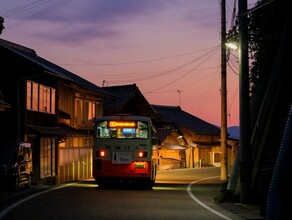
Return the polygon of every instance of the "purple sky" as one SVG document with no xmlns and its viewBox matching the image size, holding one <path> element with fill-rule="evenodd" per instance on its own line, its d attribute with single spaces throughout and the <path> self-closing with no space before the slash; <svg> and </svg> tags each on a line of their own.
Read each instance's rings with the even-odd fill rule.
<svg viewBox="0 0 292 220">
<path fill-rule="evenodd" d="M 126 85 L 136 83 L 139 88 L 150 104 L 177 106 L 180 105 L 183 110 L 213 124 L 220 125 L 221 97 L 220 89 L 221 83 L 220 26 L 221 28 L 220 5 L 220 0 L 74 0 L 13 0 L 0 2 L 0 14 L 5 20 L 4 24 L 5 28 L 2 33 L 1 38 L 34 49 L 38 55 L 100 86 Z M 228 64 L 233 68 L 227 68 L 228 127 L 239 124 L 238 96 L 238 73 L 237 52 L 233 51 Z M 234 0 L 226 0 L 227 31 L 230 29 Z M 255 0 L 247 2 L 251 8 L 254 4 Z"/>
</svg>

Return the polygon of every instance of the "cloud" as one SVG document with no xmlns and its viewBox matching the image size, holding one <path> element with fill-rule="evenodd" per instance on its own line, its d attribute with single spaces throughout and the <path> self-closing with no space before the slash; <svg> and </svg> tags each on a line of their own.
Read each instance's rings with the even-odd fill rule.
<svg viewBox="0 0 292 220">
<path fill-rule="evenodd" d="M 78 43 L 82 43 L 94 39 L 112 39 L 125 35 L 119 27 L 127 23 L 132 22 L 142 16 L 151 16 L 151 13 L 154 13 L 162 9 L 163 5 L 160 1 L 153 1 L 135 0 L 129 1 L 117 0 L 113 1 L 103 0 L 98 1 L 94 0 L 95 1 L 72 1 L 66 5 L 47 15 L 39 18 L 38 21 L 44 23 L 48 29 L 47 33 L 40 35 L 48 40 L 71 44 Z M 69 37 L 71 41 L 67 41 Z"/>
<path fill-rule="evenodd" d="M 210 11 L 210 4 L 203 0 L 184 0 L 180 1 L 172 0 L 156 0 L 152 1 L 144 0 L 89 0 L 81 1 L 77 0 L 47 1 L 35 1 L 28 5 L 19 0 L 14 3 L 14 8 L 21 8 L 18 14 L 14 14 L 13 17 L 18 22 L 29 22 L 27 27 L 32 30 L 27 33 L 33 38 L 43 41 L 66 46 L 84 45 L 98 41 L 105 42 L 110 47 L 126 47 L 129 39 L 134 43 L 133 39 L 139 35 L 135 30 L 141 32 L 145 29 L 145 34 L 151 35 L 170 36 L 173 31 L 180 31 L 185 34 L 201 27 L 206 28 L 214 28 L 214 19 L 212 20 L 214 9 Z M 207 12 L 211 14 L 206 18 L 203 14 Z M 152 36 L 143 36 L 147 38 Z"/>
</svg>

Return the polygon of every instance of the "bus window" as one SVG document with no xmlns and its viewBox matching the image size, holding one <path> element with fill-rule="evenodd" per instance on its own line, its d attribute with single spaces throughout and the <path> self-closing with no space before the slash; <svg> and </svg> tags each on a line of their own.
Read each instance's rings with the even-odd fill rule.
<svg viewBox="0 0 292 220">
<path fill-rule="evenodd" d="M 145 139 L 149 138 L 149 126 L 147 122 L 138 121 L 132 124 L 128 122 L 125 123 L 117 122 L 114 123 L 110 121 L 102 121 L 97 123 L 96 132 L 96 137 L 99 138 L 134 138 Z M 135 127 L 126 127 L 129 125 L 135 125 Z"/>
<path fill-rule="evenodd" d="M 115 129 L 109 129 L 109 135 L 110 133 L 109 137 L 112 138 L 117 138 L 117 130 Z"/>
<path fill-rule="evenodd" d="M 135 138 L 136 136 L 136 129 L 134 128 L 123 128 L 122 131 L 123 136 L 126 138 Z"/>
</svg>

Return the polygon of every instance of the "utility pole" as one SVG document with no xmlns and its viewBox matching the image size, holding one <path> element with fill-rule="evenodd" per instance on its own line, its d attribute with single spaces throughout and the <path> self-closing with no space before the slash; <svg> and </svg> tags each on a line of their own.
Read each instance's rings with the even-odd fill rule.
<svg viewBox="0 0 292 220">
<path fill-rule="evenodd" d="M 227 182 L 228 173 L 227 152 L 227 94 L 226 90 L 227 86 L 226 79 L 226 61 L 227 63 L 226 54 L 226 44 L 225 46 L 226 40 L 226 2 L 225 0 L 221 0 L 221 181 L 223 182 Z"/>
<path fill-rule="evenodd" d="M 250 109 L 249 86 L 249 72 L 248 49 L 248 36 L 247 13 L 247 0 L 239 0 L 238 3 L 239 34 L 239 91 L 240 89 L 239 96 L 240 122 L 240 142 L 239 147 L 240 177 L 240 202 L 245 204 L 250 202 L 251 192 L 251 156 L 250 133 Z"/>
</svg>

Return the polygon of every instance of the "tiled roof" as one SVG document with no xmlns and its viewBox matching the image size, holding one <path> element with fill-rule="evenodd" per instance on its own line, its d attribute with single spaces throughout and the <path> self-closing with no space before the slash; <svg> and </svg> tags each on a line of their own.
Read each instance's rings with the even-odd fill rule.
<svg viewBox="0 0 292 220">
<path fill-rule="evenodd" d="M 119 109 L 127 103 L 135 93 L 137 90 L 138 92 L 138 86 L 137 88 L 136 84 L 129 84 L 131 85 L 127 85 L 111 86 L 103 87 L 103 89 L 109 92 L 117 97 L 115 100 L 104 100 L 104 107 L 107 109 Z"/>
<path fill-rule="evenodd" d="M 158 127 L 157 130 L 157 134 L 161 141 L 162 142 L 164 141 L 171 132 L 173 129 L 173 127 L 169 126 L 164 126 L 162 127 Z"/>
<path fill-rule="evenodd" d="M 206 135 L 220 135 L 220 128 L 203 120 L 192 115 L 184 111 L 178 106 L 168 106 L 156 105 L 152 105 L 153 108 L 159 116 L 163 118 L 163 119 L 174 123 L 179 127 L 185 128 L 197 134 Z"/>
<path fill-rule="evenodd" d="M 105 90 L 116 96 L 116 99 L 105 99 L 104 102 L 104 107 L 105 111 L 117 112 L 122 113 L 119 111 L 124 111 L 127 107 L 132 109 L 132 114 L 137 114 L 146 115 L 151 117 L 154 113 L 154 111 L 152 107 L 144 96 L 134 82 L 133 84 L 114 86 L 103 87 Z M 133 107 L 128 107 L 131 106 Z"/>
<path fill-rule="evenodd" d="M 35 51 L 34 50 L 14 43 L 1 39 L 0 40 L 0 46 L 1 46 L 22 57 L 37 65 L 41 66 L 43 69 L 52 74 L 57 76 L 57 77 L 65 79 L 70 81 L 84 88 L 104 95 L 111 96 L 113 95 L 94 84 L 69 71 L 59 66 L 54 64 L 43 58 L 37 55 Z"/>
</svg>

